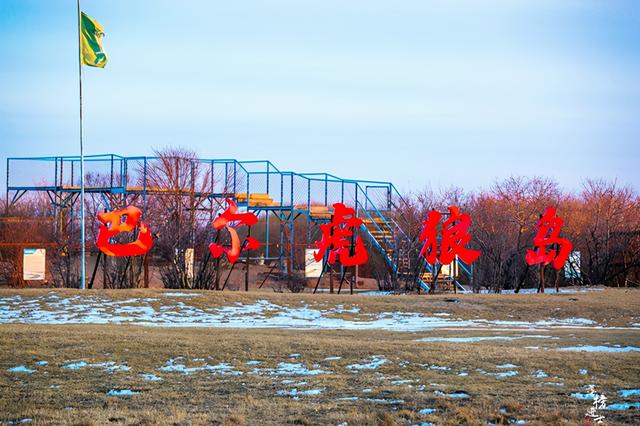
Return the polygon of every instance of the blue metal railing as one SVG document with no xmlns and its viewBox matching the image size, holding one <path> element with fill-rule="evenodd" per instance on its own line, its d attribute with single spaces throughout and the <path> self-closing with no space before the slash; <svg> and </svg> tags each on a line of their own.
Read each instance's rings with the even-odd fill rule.
<svg viewBox="0 0 640 426">
<path fill-rule="evenodd" d="M 369 220 L 371 225 L 360 228 L 376 249 L 382 253 L 394 273 L 398 273 L 400 244 L 415 245 L 415 237 L 411 238 L 389 212 L 409 204 L 391 182 L 368 180 L 345 179 L 329 173 L 299 173 L 281 170 L 269 160 L 239 161 L 235 159 L 194 159 L 190 161 L 192 181 L 198 166 L 198 175 L 210 173 L 208 190 L 214 196 L 232 196 L 246 191 L 246 203 L 238 203 L 250 208 L 261 209 L 288 210 L 305 213 L 310 217 L 312 205 L 321 204 L 329 207 L 336 199 L 355 208 L 359 216 Z M 46 156 L 42 157 L 13 157 L 7 159 L 7 199 L 9 191 L 35 190 L 48 191 L 76 191 L 74 173 L 75 167 L 80 160 L 79 156 Z M 86 155 L 84 160 L 91 164 L 103 164 L 110 167 L 108 186 L 90 188 L 95 192 L 109 192 L 118 193 L 129 192 L 142 193 L 145 205 L 147 194 L 151 189 L 149 172 L 156 162 L 164 159 L 156 156 L 122 156 L 115 154 Z M 20 169 L 20 162 L 38 161 L 52 163 L 53 179 L 38 179 L 36 183 L 25 185 L 13 184 L 11 172 Z M 251 193 L 265 193 L 272 197 L 272 206 L 252 206 L 250 200 Z M 70 169 L 72 178 L 68 186 L 62 172 Z M 460 263 L 460 270 L 469 276 L 471 272 L 465 263 Z M 191 190 L 196 186 L 191 182 L 180 190 Z M 426 264 L 424 269 L 434 272 L 430 265 Z M 22 167 L 31 173 L 35 168 Z"/>
</svg>

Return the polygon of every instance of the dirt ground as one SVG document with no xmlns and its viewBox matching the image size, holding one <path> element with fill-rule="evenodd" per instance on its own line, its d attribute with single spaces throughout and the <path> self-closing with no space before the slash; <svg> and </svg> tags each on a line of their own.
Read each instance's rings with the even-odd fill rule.
<svg viewBox="0 0 640 426">
<path fill-rule="evenodd" d="M 582 318 L 596 322 L 593 326 L 540 327 L 534 331 L 492 326 L 486 329 L 444 328 L 423 331 L 278 329 L 195 327 L 144 327 L 128 324 L 93 325 L 4 323 L 0 325 L 0 420 L 9 423 L 31 420 L 35 424 L 218 424 L 241 425 L 259 424 L 408 425 L 429 423 L 439 425 L 528 424 L 532 425 L 583 424 L 593 401 L 584 398 L 590 384 L 612 404 L 640 401 L 637 393 L 622 395 L 620 391 L 640 388 L 640 352 L 634 351 L 578 352 L 560 350 L 569 347 L 639 348 L 640 342 L 640 290 L 610 290 L 570 294 L 524 295 L 354 296 L 342 295 L 278 294 L 271 292 L 213 292 L 179 301 L 205 309 L 230 307 L 262 300 L 290 307 L 358 307 L 359 315 L 392 312 L 504 321 L 537 321 L 553 319 Z M 160 290 L 94 291 L 55 290 L 56 296 L 71 297 L 88 294 L 100 300 L 125 300 L 138 297 L 155 297 L 159 306 L 172 298 Z M 640 424 L 640 409 L 600 410 L 607 424 Z M 1 290 L 0 301 L 20 295 L 23 300 L 50 294 L 50 290 Z M 344 318 L 358 315 L 345 311 Z"/>
</svg>

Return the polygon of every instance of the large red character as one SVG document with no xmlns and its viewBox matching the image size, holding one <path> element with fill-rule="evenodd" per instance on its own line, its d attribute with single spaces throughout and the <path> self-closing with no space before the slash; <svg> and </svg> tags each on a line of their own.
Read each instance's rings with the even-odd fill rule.
<svg viewBox="0 0 640 426">
<path fill-rule="evenodd" d="M 227 199 L 228 208 L 213 221 L 213 228 L 218 231 L 226 228 L 230 235 L 232 244 L 228 247 L 214 243 L 209 244 L 209 249 L 213 257 L 217 258 L 226 253 L 229 262 L 233 264 L 239 259 L 241 252 L 243 248 L 248 251 L 256 249 L 260 247 L 259 241 L 251 237 L 247 237 L 244 242 L 244 248 L 241 243 L 237 232 L 232 224 L 234 222 L 248 226 L 254 226 L 258 221 L 257 216 L 251 212 L 243 213 L 237 213 L 238 208 L 235 202 L 231 199 Z"/>
<path fill-rule="evenodd" d="M 111 212 L 106 212 L 98 213 L 97 218 L 101 223 L 98 237 L 96 243 L 97 247 L 104 253 L 109 256 L 137 256 L 142 255 L 149 251 L 153 245 L 153 240 L 150 229 L 145 223 L 140 221 L 142 211 L 133 205 L 128 207 Z M 133 242 L 125 244 L 113 244 L 109 242 L 111 238 L 123 232 L 131 232 L 135 230 L 138 225 L 138 238 Z"/>
<path fill-rule="evenodd" d="M 572 249 L 572 244 L 569 240 L 559 237 L 563 222 L 562 218 L 556 215 L 556 208 L 548 207 L 542 217 L 536 225 L 538 229 L 537 233 L 534 239 L 535 250 L 528 250 L 525 257 L 526 262 L 530 266 L 541 263 L 544 265 L 552 264 L 555 269 L 560 270 L 567 261 Z M 547 247 L 555 244 L 559 245 L 559 251 Z"/>
<path fill-rule="evenodd" d="M 337 203 L 333 205 L 334 211 L 332 222 L 320 226 L 322 237 L 321 241 L 316 241 L 316 245 L 320 251 L 314 253 L 314 257 L 317 262 L 321 261 L 324 257 L 326 252 L 329 251 L 328 259 L 328 263 L 332 265 L 336 262 L 336 258 L 339 257 L 340 264 L 347 267 L 366 263 L 368 259 L 368 254 L 365 246 L 360 236 L 356 236 L 354 254 L 351 256 L 351 242 L 348 238 L 353 236 L 353 229 L 360 227 L 363 223 L 361 219 L 357 218 L 354 209 L 346 207 L 343 203 Z"/>
<path fill-rule="evenodd" d="M 471 239 L 468 229 L 470 225 L 471 219 L 469 214 L 461 214 L 458 207 L 450 205 L 449 210 L 450 214 L 448 219 L 443 222 L 441 235 L 440 248 L 440 252 L 438 256 L 437 226 L 443 216 L 440 212 L 433 210 L 428 213 L 427 219 L 423 222 L 424 226 L 419 238 L 423 245 L 420 254 L 431 264 L 435 264 L 438 259 L 441 264 L 449 264 L 454 260 L 456 255 L 466 263 L 471 263 L 479 257 L 482 252 L 465 247 Z"/>
</svg>

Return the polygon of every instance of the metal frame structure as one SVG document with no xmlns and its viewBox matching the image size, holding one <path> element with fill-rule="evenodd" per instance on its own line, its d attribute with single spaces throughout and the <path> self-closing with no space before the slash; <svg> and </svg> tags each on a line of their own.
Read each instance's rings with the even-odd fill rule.
<svg viewBox="0 0 640 426">
<path fill-rule="evenodd" d="M 421 278 L 425 271 L 433 273 L 435 269 L 416 256 L 411 257 L 416 245 L 394 219 L 394 212 L 405 201 L 391 182 L 345 179 L 326 173 L 299 173 L 291 171 L 282 171 L 270 161 L 240 161 L 233 159 L 188 159 L 190 170 L 188 179 L 171 187 L 157 185 L 151 175 L 167 158 L 141 156 L 126 157 L 114 154 L 85 155 L 86 194 L 99 194 L 106 209 L 114 209 L 142 199 L 142 211 L 146 212 L 148 198 L 156 194 L 183 195 L 190 198 L 202 211 L 207 211 L 210 219 L 222 208 L 224 199 L 232 198 L 240 208 L 266 217 L 265 259 L 294 259 L 294 221 L 299 217 L 305 218 L 307 223 L 307 242 L 312 243 L 312 224 L 330 221 L 333 203 L 340 202 L 355 209 L 357 214 L 364 222 L 359 231 L 376 251 L 382 255 L 394 279 L 412 275 L 424 290 L 429 290 L 429 285 Z M 54 217 L 67 208 L 72 214 L 80 193 L 80 157 L 75 156 L 7 158 L 7 181 L 5 206 L 7 210 L 29 191 L 45 192 L 52 203 Z M 270 251 L 269 231 L 270 215 L 277 217 L 280 225 L 278 256 Z M 460 268 L 470 276 L 471 270 L 462 263 Z M 451 278 L 461 290 L 465 289 L 452 277 Z M 39 175 L 40 180 L 34 181 L 33 174 Z"/>
</svg>

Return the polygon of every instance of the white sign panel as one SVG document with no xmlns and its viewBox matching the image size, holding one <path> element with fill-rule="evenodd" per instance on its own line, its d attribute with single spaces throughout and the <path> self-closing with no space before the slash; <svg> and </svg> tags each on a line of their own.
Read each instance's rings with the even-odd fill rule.
<svg viewBox="0 0 640 426">
<path fill-rule="evenodd" d="M 318 262 L 316 262 L 314 257 L 314 253 L 317 249 L 305 249 L 305 278 L 316 278 L 320 277 L 322 272 L 323 266 L 322 260 Z"/>
<path fill-rule="evenodd" d="M 23 280 L 28 281 L 45 280 L 46 250 L 47 249 L 25 248 L 23 251 Z"/>
<path fill-rule="evenodd" d="M 194 248 L 187 248 L 185 251 L 185 269 L 188 280 L 192 280 L 194 276 Z"/>
<path fill-rule="evenodd" d="M 445 264 L 441 265 L 440 274 L 441 277 L 457 277 L 458 275 L 458 256 L 456 255 L 454 260 L 449 264 Z"/>
</svg>

